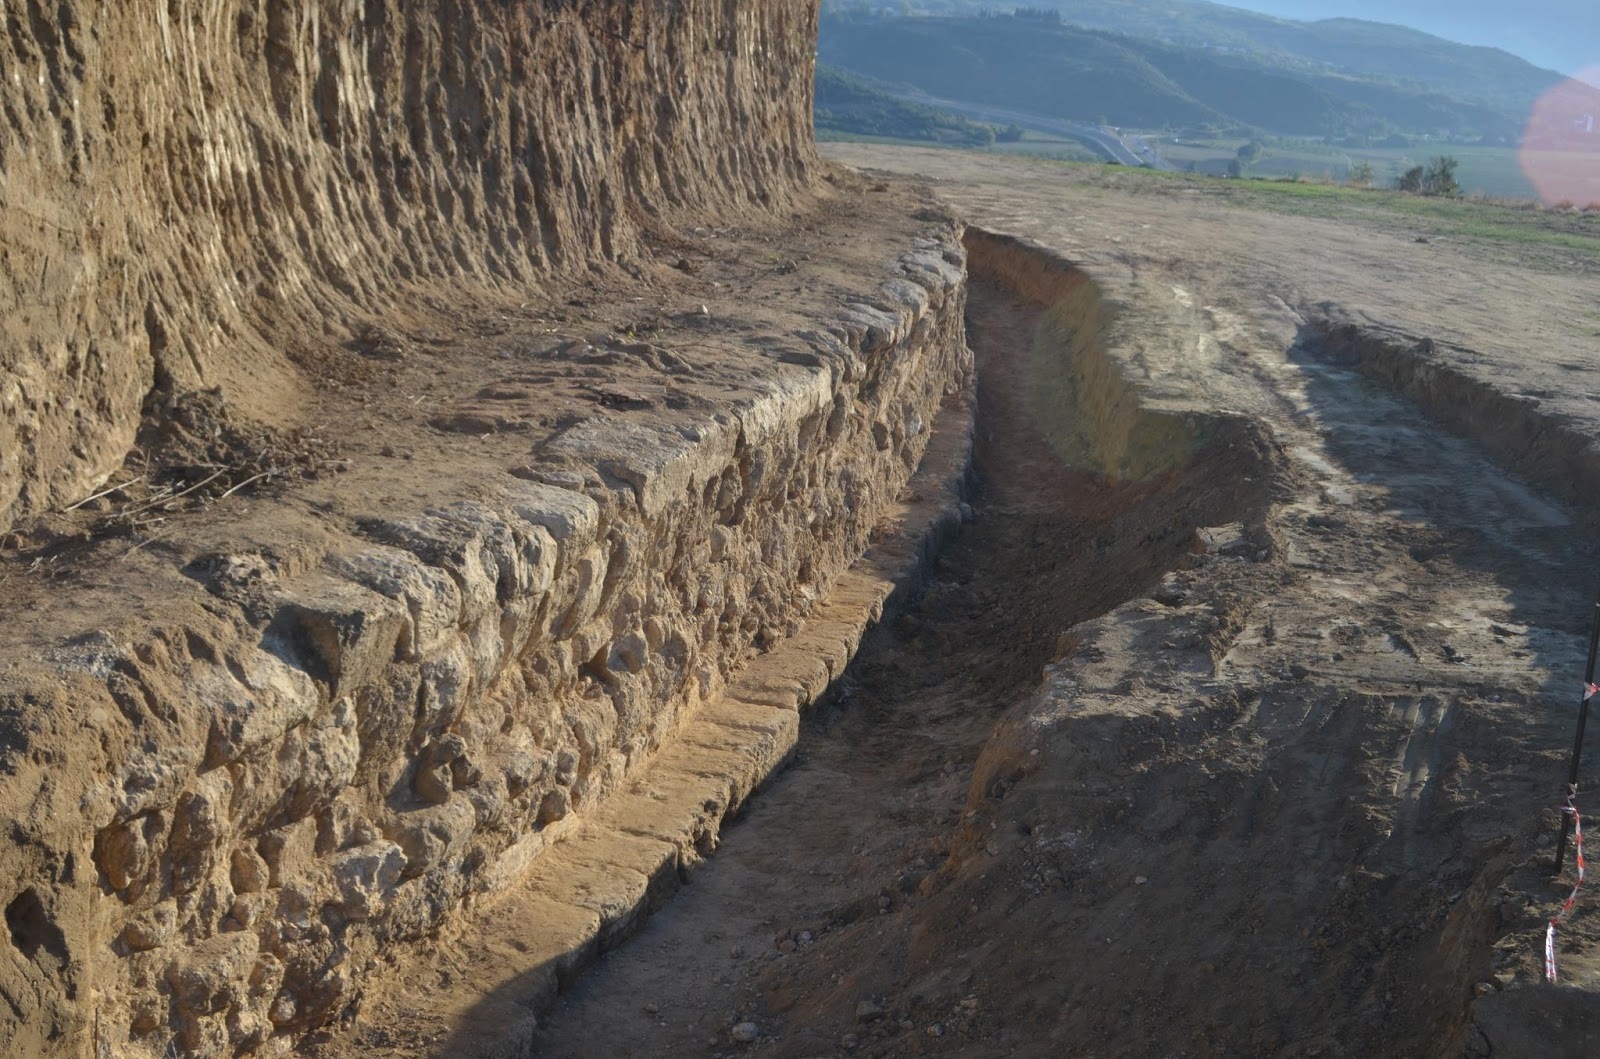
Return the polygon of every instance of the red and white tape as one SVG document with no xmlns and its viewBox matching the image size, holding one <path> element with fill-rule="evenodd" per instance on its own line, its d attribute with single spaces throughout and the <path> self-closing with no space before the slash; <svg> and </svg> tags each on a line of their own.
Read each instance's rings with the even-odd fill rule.
<svg viewBox="0 0 1600 1059">
<path fill-rule="evenodd" d="M 1563 812 L 1571 814 L 1573 821 L 1575 849 L 1576 876 L 1573 888 L 1558 912 L 1549 922 L 1546 933 L 1545 950 L 1545 971 L 1548 982 L 1557 982 L 1557 969 L 1555 951 L 1555 943 L 1557 926 L 1568 919 L 1576 903 L 1579 890 L 1584 880 L 1585 866 L 1581 817 L 1575 803 L 1575 789 L 1570 788 Z M 1592 696 L 1598 689 L 1592 683 L 1586 686 Z"/>
</svg>

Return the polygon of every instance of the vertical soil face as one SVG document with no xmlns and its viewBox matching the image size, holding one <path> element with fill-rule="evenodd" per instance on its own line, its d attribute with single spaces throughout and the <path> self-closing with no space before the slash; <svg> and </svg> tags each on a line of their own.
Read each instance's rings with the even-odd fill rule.
<svg viewBox="0 0 1600 1059">
<path fill-rule="evenodd" d="M 213 4 L 103 5 L 80 3 L 9 5 L 0 14 L 0 246 L 0 532 L 19 518 L 86 497 L 124 459 L 151 390 L 158 417 L 172 393 L 220 386 L 232 409 L 252 419 L 291 425 L 317 382 L 304 364 L 326 346 L 362 336 L 381 358 L 385 341 L 366 326 L 391 310 L 456 307 L 592 268 L 637 262 L 640 232 L 691 213 L 720 227 L 783 209 L 811 180 L 816 166 L 810 123 L 816 1 L 632 3 L 618 0 L 372 4 L 303 0 L 227 0 Z"/>
</svg>

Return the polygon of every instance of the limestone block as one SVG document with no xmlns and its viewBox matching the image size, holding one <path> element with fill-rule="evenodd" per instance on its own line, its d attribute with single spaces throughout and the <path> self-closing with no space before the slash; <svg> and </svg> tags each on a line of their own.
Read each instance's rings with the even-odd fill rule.
<svg viewBox="0 0 1600 1059">
<path fill-rule="evenodd" d="M 266 889 L 270 883 L 270 872 L 266 862 L 256 850 L 248 847 L 239 847 L 232 852 L 230 860 L 230 880 L 235 891 L 241 894 L 257 893 Z"/>
<path fill-rule="evenodd" d="M 177 956 L 167 967 L 166 980 L 172 991 L 174 1012 L 181 1018 L 190 1019 L 198 1016 L 219 1014 L 240 1002 L 258 953 L 259 941 L 253 933 L 235 932 L 217 935 L 198 943 Z"/>
<path fill-rule="evenodd" d="M 458 716 L 466 701 L 475 679 L 467 644 L 456 640 L 441 657 L 422 666 L 422 687 L 419 695 L 416 736 L 420 738 L 449 724 Z"/>
<path fill-rule="evenodd" d="M 898 308 L 910 317 L 909 323 L 919 320 L 927 313 L 930 303 L 930 298 L 927 287 L 897 278 L 886 281 L 880 288 L 889 304 Z"/>
<path fill-rule="evenodd" d="M 727 461 L 712 445 L 697 444 L 679 432 L 613 419 L 591 420 L 564 433 L 549 446 L 549 452 L 594 467 L 614 483 L 631 491 L 640 510 L 646 518 L 659 518 L 670 503 L 687 498 L 689 480 L 708 481 Z"/>
<path fill-rule="evenodd" d="M 467 526 L 474 532 L 487 556 L 483 566 L 495 569 L 497 601 L 503 604 L 511 600 L 543 594 L 549 588 L 557 555 L 554 539 L 544 527 L 523 522 L 506 511 L 499 511 L 475 502 L 462 502 L 446 509 L 449 516 Z"/>
<path fill-rule="evenodd" d="M 312 676 L 283 660 L 289 653 L 287 647 L 270 648 L 249 653 L 246 661 L 236 668 L 198 667 L 190 682 L 196 698 L 206 703 L 210 713 L 210 730 L 207 738 L 205 764 L 212 769 L 237 760 L 250 750 L 278 741 L 289 729 L 308 720 L 322 699 Z"/>
<path fill-rule="evenodd" d="M 462 599 L 461 623 L 477 622 L 494 609 L 499 599 L 500 568 L 495 549 L 481 535 L 482 526 L 454 516 L 454 512 L 445 508 L 407 519 L 362 519 L 358 525 L 368 537 L 411 553 L 426 564 L 446 571 L 456 584 Z M 509 547 L 502 547 L 501 552 L 509 552 Z"/>
<path fill-rule="evenodd" d="M 400 846 L 391 841 L 378 841 L 337 855 L 332 861 L 331 873 L 338 895 L 335 904 L 347 919 L 365 919 L 376 912 L 381 903 L 399 884 L 407 866 L 407 860 Z"/>
<path fill-rule="evenodd" d="M 158 949 L 168 944 L 175 935 L 177 924 L 177 907 L 175 901 L 168 900 L 161 903 L 128 924 L 122 935 L 122 942 L 129 951 L 136 952 Z"/>
<path fill-rule="evenodd" d="M 900 320 L 896 315 L 863 303 L 848 303 L 840 318 L 841 322 L 857 337 L 855 343 L 868 355 L 880 353 L 897 341 L 900 336 Z"/>
<path fill-rule="evenodd" d="M 330 697 L 339 697 L 381 679 L 383 670 L 395 659 L 401 636 L 410 619 L 405 607 L 364 587 L 326 574 L 314 573 L 294 581 L 278 597 L 285 629 L 295 645 L 306 648 L 315 664 L 312 674 L 329 685 Z"/>
<path fill-rule="evenodd" d="M 103 829 L 96 838 L 95 861 L 114 890 L 126 891 L 145 878 L 165 844 L 170 821 L 166 813 L 156 812 L 141 815 Z"/>
<path fill-rule="evenodd" d="M 256 849 L 268 868 L 268 887 L 280 888 L 309 871 L 315 864 L 316 822 L 308 817 L 263 834 L 258 841 Z"/>
<path fill-rule="evenodd" d="M 395 814 L 384 829 L 389 839 L 403 851 L 406 861 L 403 871 L 404 878 L 412 878 L 446 863 L 460 852 L 476 827 L 476 813 L 470 802 L 464 797 L 452 797 L 446 802 Z"/>
<path fill-rule="evenodd" d="M 218 846 L 228 831 L 230 822 L 230 802 L 234 784 L 226 770 L 213 770 L 200 777 L 193 788 L 178 799 L 165 853 L 172 863 L 172 886 L 175 893 L 184 894 L 196 888 L 208 875 L 218 851 Z"/>
<path fill-rule="evenodd" d="M 505 500 L 511 512 L 527 523 L 545 529 L 557 546 L 561 564 L 569 562 L 574 553 L 581 551 L 596 539 L 600 518 L 599 506 L 585 494 L 543 483 L 516 479 L 504 491 Z"/>
<path fill-rule="evenodd" d="M 409 553 L 395 548 L 376 546 L 363 552 L 332 557 L 326 562 L 331 570 L 388 598 L 404 602 L 410 615 L 411 627 L 405 655 L 413 660 L 431 657 L 441 651 L 455 631 L 461 619 L 461 595 L 454 581 L 442 570 L 426 565 Z"/>
</svg>

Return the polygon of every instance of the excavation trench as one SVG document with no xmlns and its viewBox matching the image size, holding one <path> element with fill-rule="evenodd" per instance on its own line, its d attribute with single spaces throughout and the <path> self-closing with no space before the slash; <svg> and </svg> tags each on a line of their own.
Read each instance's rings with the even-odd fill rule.
<svg viewBox="0 0 1600 1059">
<path fill-rule="evenodd" d="M 907 952 L 923 928 L 906 927 L 874 958 L 836 965 L 822 994 L 785 988 L 780 960 L 786 954 L 825 949 L 890 912 L 934 898 L 970 853 L 970 802 L 1012 782 L 1004 766 L 988 775 L 979 755 L 1001 718 L 1040 686 L 1041 668 L 1066 651 L 1065 630 L 1156 588 L 1164 572 L 1189 561 L 1199 528 L 1237 523 L 1236 545 L 1270 551 L 1261 519 L 1277 473 L 1278 455 L 1256 426 L 1242 418 L 1149 411 L 1099 349 L 1103 302 L 1091 278 L 1037 248 L 980 231 L 971 231 L 968 329 L 978 363 L 975 516 L 944 553 L 917 603 L 880 625 L 829 697 L 805 719 L 796 764 L 772 780 L 685 891 L 654 918 L 636 941 L 606 959 L 568 994 L 531 1043 L 533 1055 L 710 1054 L 751 1031 L 787 1018 L 793 1031 L 778 1053 L 837 1046 L 859 1017 L 862 1042 L 902 1031 L 861 999 L 900 991 Z"/>
</svg>

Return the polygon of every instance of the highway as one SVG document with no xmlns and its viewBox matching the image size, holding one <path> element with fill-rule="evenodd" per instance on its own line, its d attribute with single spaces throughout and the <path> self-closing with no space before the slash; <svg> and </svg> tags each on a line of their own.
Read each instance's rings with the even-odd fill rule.
<svg viewBox="0 0 1600 1059">
<path fill-rule="evenodd" d="M 899 91 L 888 89 L 887 93 L 902 101 L 943 108 L 974 120 L 1002 124 L 1013 124 L 1024 129 L 1064 136 L 1082 143 L 1104 159 L 1126 165 L 1172 170 L 1178 168 L 1164 160 L 1141 138 L 1132 136 L 1132 145 L 1110 128 L 1085 124 L 1018 111 L 936 97 L 920 93 Z"/>
</svg>

